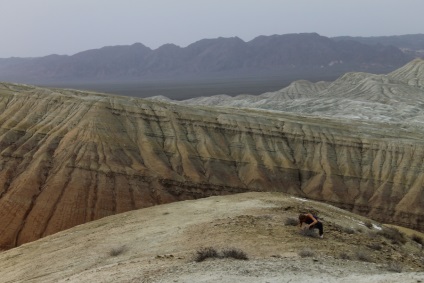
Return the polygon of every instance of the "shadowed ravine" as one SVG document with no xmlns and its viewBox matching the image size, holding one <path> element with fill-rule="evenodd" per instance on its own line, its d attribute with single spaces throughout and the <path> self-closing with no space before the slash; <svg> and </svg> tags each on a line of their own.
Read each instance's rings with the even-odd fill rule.
<svg viewBox="0 0 424 283">
<path fill-rule="evenodd" d="M 154 101 L 67 90 L 52 90 L 20 85 L 0 84 L 0 194 L 1 248 L 10 248 L 83 223 L 121 212 L 179 200 L 250 191 L 280 191 L 325 201 L 384 222 L 389 222 L 424 230 L 424 166 L 423 133 L 404 130 L 395 124 L 344 119 L 319 118 L 305 115 L 244 109 L 216 108 L 204 106 L 186 106 Z"/>
</svg>

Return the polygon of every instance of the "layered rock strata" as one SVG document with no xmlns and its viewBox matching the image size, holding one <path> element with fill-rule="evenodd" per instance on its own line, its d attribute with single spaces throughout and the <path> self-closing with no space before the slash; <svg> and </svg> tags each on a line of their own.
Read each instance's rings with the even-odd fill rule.
<svg viewBox="0 0 424 283">
<path fill-rule="evenodd" d="M 10 248 L 83 223 L 121 212 L 179 200 L 250 191 L 280 191 L 329 202 L 385 222 L 391 222 L 424 230 L 424 164 L 423 133 L 409 131 L 387 123 L 344 120 L 277 112 L 268 112 L 245 109 L 216 108 L 201 106 L 192 107 L 161 102 L 67 90 L 56 90 L 2 83 L 0 89 L 0 248 Z"/>
</svg>

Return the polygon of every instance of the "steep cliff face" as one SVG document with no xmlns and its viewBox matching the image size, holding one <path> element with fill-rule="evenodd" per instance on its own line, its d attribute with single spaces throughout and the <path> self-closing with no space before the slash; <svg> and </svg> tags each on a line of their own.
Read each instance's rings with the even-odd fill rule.
<svg viewBox="0 0 424 283">
<path fill-rule="evenodd" d="M 91 220 L 126 211 L 179 200 L 250 191 L 280 191 L 326 201 L 372 217 L 381 221 L 392 222 L 424 230 L 424 164 L 423 133 L 400 128 L 395 124 L 323 118 L 296 114 L 240 109 L 214 108 L 202 106 L 191 107 L 168 103 L 66 90 L 52 90 L 20 85 L 0 84 L 0 222 L 0 247 L 7 248 L 19 245 Z"/>
</svg>

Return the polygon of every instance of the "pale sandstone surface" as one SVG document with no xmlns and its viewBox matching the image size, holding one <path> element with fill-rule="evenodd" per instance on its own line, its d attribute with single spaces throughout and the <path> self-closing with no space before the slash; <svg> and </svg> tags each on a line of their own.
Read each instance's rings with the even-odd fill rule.
<svg viewBox="0 0 424 283">
<path fill-rule="evenodd" d="M 246 193 L 177 202 L 119 214 L 84 224 L 0 253 L 0 282 L 184 282 L 349 282 L 402 282 L 415 283 L 424 280 L 424 255 L 421 247 L 407 236 L 405 243 L 394 242 L 378 234 L 385 229 L 384 225 L 374 221 L 371 229 L 365 227 L 365 218 L 326 204 L 290 196 L 282 193 Z M 284 225 L 286 219 L 298 217 L 298 213 L 308 210 L 318 214 L 325 227 L 324 239 L 299 235 L 299 227 Z M 193 260 L 196 254 L 202 247 L 213 247 L 217 249 L 236 248 L 246 253 L 250 260 L 244 261 L 229 259 L 211 259 L 198 263 Z M 355 255 L 359 250 L 369 255 L 370 262 L 359 261 Z M 310 257 L 300 257 L 298 253 L 308 247 L 314 254 Z M 401 273 L 393 272 L 387 267 L 395 262 L 402 268 Z M 121 252 L 111 256 L 111 250 L 121 248 Z M 342 254 L 347 255 L 351 259 L 340 259 Z M 370 248 L 377 244 L 381 245 L 381 249 Z M 347 232 L 347 228 L 355 232 Z"/>
<path fill-rule="evenodd" d="M 31 86 L 1 83 L 0 88 L 0 221 L 0 246 L 7 249 L 95 219 L 135 209 L 182 200 L 252 191 L 278 191 L 325 201 L 384 222 L 389 222 L 424 230 L 424 163 L 424 127 L 419 127 L 421 112 L 413 111 L 407 117 L 411 123 L 341 118 L 275 111 L 185 105 L 69 90 L 45 89 Z M 417 83 L 411 79 L 414 74 L 421 75 L 419 60 L 410 67 L 393 76 L 397 81 L 392 88 L 414 89 L 413 97 L 417 99 L 416 107 L 420 108 L 420 78 Z M 342 80 L 331 84 L 319 83 L 312 86 L 304 80 L 295 84 L 285 92 L 294 97 L 296 93 L 305 88 L 309 94 L 330 88 L 345 89 Z M 377 75 L 348 74 L 347 77 L 372 77 Z M 384 83 L 384 78 L 377 76 L 380 86 Z M 402 83 L 402 78 L 407 78 L 407 83 Z M 266 94 L 278 98 L 278 94 Z"/>
<path fill-rule="evenodd" d="M 333 82 L 320 82 L 314 83 L 306 81 L 297 81 L 280 91 L 267 93 L 258 96 L 252 95 L 241 95 L 234 97 L 222 95 L 195 98 L 180 102 L 174 102 L 186 105 L 203 105 L 233 107 L 240 107 L 288 112 L 302 114 L 315 115 L 321 117 L 330 117 L 334 119 L 350 119 L 366 121 L 396 123 L 399 128 L 407 129 L 414 131 L 422 129 L 424 124 L 424 60 L 416 59 L 403 67 L 386 75 L 380 75 L 365 73 L 348 73 Z"/>
</svg>

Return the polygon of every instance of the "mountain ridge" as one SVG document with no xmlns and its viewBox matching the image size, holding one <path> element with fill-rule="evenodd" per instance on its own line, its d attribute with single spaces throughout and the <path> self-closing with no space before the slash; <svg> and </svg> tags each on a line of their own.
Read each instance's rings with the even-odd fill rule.
<svg viewBox="0 0 424 283">
<path fill-rule="evenodd" d="M 411 57 L 395 47 L 382 45 L 372 46 L 353 41 L 337 41 L 312 33 L 260 36 L 250 41 L 246 42 L 237 37 L 229 38 L 203 39 L 184 47 L 180 47 L 172 44 L 165 45 L 153 50 L 140 43 L 124 46 L 111 46 L 84 51 L 70 56 L 64 55 L 53 55 L 36 58 L 18 58 L 0 59 L 0 80 L 29 83 L 125 81 L 136 81 L 179 78 L 243 77 L 248 75 L 261 76 L 280 75 L 285 73 L 332 72 L 340 73 L 349 70 L 373 70 L 381 72 L 391 71 L 409 61 Z"/>
</svg>

